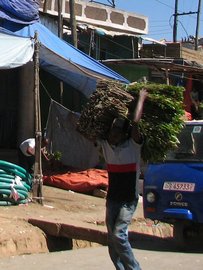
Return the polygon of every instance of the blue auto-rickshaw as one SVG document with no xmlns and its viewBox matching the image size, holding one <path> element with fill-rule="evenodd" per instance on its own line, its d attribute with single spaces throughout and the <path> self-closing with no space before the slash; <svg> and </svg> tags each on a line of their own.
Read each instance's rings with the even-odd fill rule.
<svg viewBox="0 0 203 270">
<path fill-rule="evenodd" d="M 181 243 L 184 243 L 189 240 L 189 241 L 195 236 L 199 237 L 202 232 L 203 224 L 203 121 L 186 121 L 184 127 L 181 132 L 179 138 L 179 143 L 176 149 L 169 152 L 164 162 L 149 164 L 147 167 L 144 177 L 143 199 L 144 213 L 144 217 L 155 221 L 159 221 L 172 224 L 174 228 L 174 238 Z"/>
</svg>

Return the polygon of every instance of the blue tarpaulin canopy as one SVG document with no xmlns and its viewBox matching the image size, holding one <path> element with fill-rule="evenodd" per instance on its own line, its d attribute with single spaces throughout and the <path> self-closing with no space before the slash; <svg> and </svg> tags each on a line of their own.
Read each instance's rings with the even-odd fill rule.
<svg viewBox="0 0 203 270">
<path fill-rule="evenodd" d="M 85 54 L 61 39 L 54 34 L 39 22 L 39 2 L 36 0 L 0 0 L 0 26 L 4 29 L 16 34 L 21 37 L 34 38 L 36 32 L 38 34 L 38 38 L 40 42 L 40 50 L 39 54 L 40 62 L 40 67 L 50 73 L 57 77 L 61 80 L 72 86 L 79 91 L 88 97 L 96 88 L 96 84 L 97 80 L 107 79 L 118 80 L 124 83 L 129 83 L 127 80 L 112 70 Z"/>
<path fill-rule="evenodd" d="M 0 18 L 3 19 L 17 23 L 26 24 L 26 25 L 31 23 L 38 22 L 39 22 L 39 4 L 38 0 L 0 0 Z"/>
<path fill-rule="evenodd" d="M 76 89 L 81 92 L 88 97 L 91 93 L 95 91 L 96 87 L 97 80 L 107 79 L 108 80 L 117 80 L 127 84 L 130 82 L 120 75 L 79 50 L 61 39 L 54 34 L 48 29 L 40 23 L 35 23 L 27 25 L 12 23 L 8 21 L 4 21 L 1 25 L 3 28 L 16 34 L 22 37 L 30 37 L 34 38 L 35 32 L 37 32 L 40 43 L 40 67 L 57 77 L 61 80 L 72 86 Z"/>
</svg>

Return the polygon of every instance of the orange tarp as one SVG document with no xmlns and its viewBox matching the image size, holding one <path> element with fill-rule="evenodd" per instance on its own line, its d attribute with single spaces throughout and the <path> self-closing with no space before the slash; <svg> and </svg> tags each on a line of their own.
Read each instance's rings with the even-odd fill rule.
<svg viewBox="0 0 203 270">
<path fill-rule="evenodd" d="M 43 176 L 43 183 L 46 185 L 52 186 L 63 189 L 75 191 L 75 192 L 86 193 L 90 192 L 97 188 L 102 188 L 106 189 L 108 185 L 108 175 L 106 170 L 94 169 L 88 169 L 90 170 L 86 170 L 78 172 L 69 172 L 61 174 L 49 175 L 47 175 Z"/>
</svg>

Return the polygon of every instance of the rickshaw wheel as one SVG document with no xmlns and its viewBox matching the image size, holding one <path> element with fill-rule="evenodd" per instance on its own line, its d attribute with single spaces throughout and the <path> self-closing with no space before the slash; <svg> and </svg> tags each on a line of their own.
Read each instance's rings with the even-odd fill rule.
<svg viewBox="0 0 203 270">
<path fill-rule="evenodd" d="M 173 235 L 174 239 L 179 248 L 184 249 L 189 249 L 193 247 L 199 239 L 199 228 L 198 224 L 190 222 L 177 222 L 174 224 Z"/>
</svg>

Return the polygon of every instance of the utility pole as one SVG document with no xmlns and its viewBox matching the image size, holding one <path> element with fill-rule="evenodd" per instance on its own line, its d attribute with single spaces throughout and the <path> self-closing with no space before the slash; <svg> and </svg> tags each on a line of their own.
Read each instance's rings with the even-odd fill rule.
<svg viewBox="0 0 203 270">
<path fill-rule="evenodd" d="M 76 25 L 75 10 L 75 1 L 73 0 L 69 0 L 70 16 L 70 20 L 71 32 L 72 42 L 73 46 L 77 48 L 77 29 Z"/>
<path fill-rule="evenodd" d="M 187 15 L 197 14 L 196 32 L 195 43 L 195 50 L 199 49 L 198 48 L 198 38 L 199 30 L 200 14 L 201 4 L 201 0 L 199 0 L 198 9 L 198 11 L 196 12 L 190 12 L 192 11 L 185 13 L 187 12 L 179 13 L 178 12 L 178 0 L 175 0 L 175 13 L 173 14 L 174 18 L 173 36 L 173 41 L 176 42 L 177 40 L 177 28 L 178 16 L 182 16 Z"/>
<path fill-rule="evenodd" d="M 195 42 L 195 50 L 198 50 L 198 44 L 199 32 L 199 28 L 200 16 L 201 4 L 201 0 L 199 0 L 198 6 L 197 17 L 196 29 Z"/>
<path fill-rule="evenodd" d="M 173 42 L 177 42 L 177 27 L 178 13 L 178 0 L 175 0 L 175 8 L 174 19 L 173 34 Z"/>
</svg>

